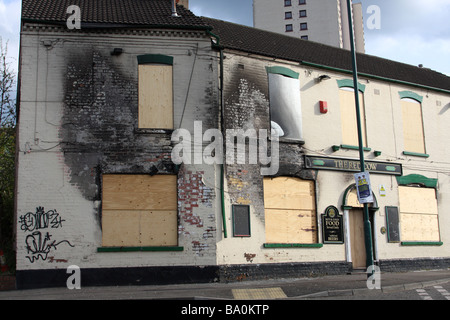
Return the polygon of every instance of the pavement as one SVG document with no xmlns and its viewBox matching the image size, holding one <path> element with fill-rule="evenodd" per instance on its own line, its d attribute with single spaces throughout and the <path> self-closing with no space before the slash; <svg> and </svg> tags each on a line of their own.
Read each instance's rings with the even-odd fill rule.
<svg viewBox="0 0 450 320">
<path fill-rule="evenodd" d="M 66 288 L 56 288 L 24 290 L 0 291 L 0 300 L 298 300 L 314 298 L 337 296 L 361 296 L 373 294 L 375 289 L 370 291 L 367 286 L 367 275 L 363 273 L 354 273 L 345 275 L 317 277 L 313 278 L 275 279 L 260 281 L 248 281 L 227 283 L 188 284 L 166 285 L 105 287 L 83 287 L 78 290 L 70 290 Z M 400 273 L 387 273 L 381 272 L 380 279 L 381 288 L 378 292 L 388 293 L 392 292 L 417 289 L 444 284 L 450 282 L 450 268 L 446 270 L 423 271 Z"/>
</svg>

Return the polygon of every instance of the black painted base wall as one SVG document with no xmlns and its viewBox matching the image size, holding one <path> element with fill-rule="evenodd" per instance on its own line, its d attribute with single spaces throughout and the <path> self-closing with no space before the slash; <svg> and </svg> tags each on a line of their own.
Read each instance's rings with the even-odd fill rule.
<svg viewBox="0 0 450 320">
<path fill-rule="evenodd" d="M 123 286 L 146 285 L 186 284 L 191 283 L 233 282 L 250 280 L 260 280 L 284 278 L 313 277 L 331 275 L 344 275 L 353 269 L 350 262 L 318 262 L 316 263 L 293 263 L 238 265 L 208 266 L 203 267 L 191 266 L 124 268 L 89 269 L 81 269 L 81 286 L 87 287 L 96 286 Z M 66 287 L 66 283 L 71 274 L 67 274 L 65 269 L 50 269 L 46 270 L 16 270 L 16 289 L 30 289 L 60 287 Z M 402 272 L 419 270 L 450 269 L 450 258 L 436 259 L 424 259 L 380 260 L 379 265 L 382 272 Z"/>
<path fill-rule="evenodd" d="M 328 275 L 346 274 L 351 266 L 348 262 L 328 262 L 326 263 L 303 263 L 281 264 L 241 265 L 199 267 L 191 266 L 157 267 L 127 268 L 87 269 L 81 269 L 81 286 L 107 286 L 152 285 L 183 284 L 192 283 L 231 282 L 249 280 L 258 280 L 282 278 L 308 277 Z M 66 269 L 51 269 L 49 270 L 17 270 L 16 275 L 17 289 L 29 289 L 59 287 L 66 287 L 66 283 L 71 274 L 66 273 Z"/>
<path fill-rule="evenodd" d="M 409 259 L 387 260 L 383 260 L 379 261 L 379 266 L 382 272 L 403 272 L 421 270 L 439 270 L 446 269 L 450 268 L 450 258 L 417 258 L 413 259 Z"/>
<path fill-rule="evenodd" d="M 316 277 L 318 276 L 335 275 L 340 275 L 348 273 L 351 269 L 351 263 L 345 262 L 317 262 L 313 263 L 290 263 L 270 264 L 248 265 L 236 265 L 220 266 L 220 282 L 233 282 L 247 280 L 260 280 L 282 278 Z"/>
<path fill-rule="evenodd" d="M 218 267 L 214 266 L 200 267 L 195 267 L 184 266 L 180 267 L 143 267 L 91 269 L 81 269 L 81 286 L 87 287 L 96 286 L 125 286 L 148 285 L 187 284 L 188 283 L 204 283 L 213 282 L 218 280 Z M 49 270 L 38 270 L 16 271 L 16 285 L 17 289 L 29 289 L 59 287 L 66 287 L 66 283 L 71 274 L 66 273 L 66 269 L 53 269 Z"/>
</svg>

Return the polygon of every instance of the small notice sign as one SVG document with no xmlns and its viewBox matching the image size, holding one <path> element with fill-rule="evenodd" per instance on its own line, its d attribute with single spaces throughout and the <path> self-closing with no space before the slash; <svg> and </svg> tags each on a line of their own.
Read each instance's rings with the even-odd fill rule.
<svg viewBox="0 0 450 320">
<path fill-rule="evenodd" d="M 374 201 L 370 180 L 370 177 L 369 172 L 365 171 L 367 172 L 362 172 L 354 174 L 357 190 L 358 199 L 361 204 L 369 203 L 373 203 Z"/>
<path fill-rule="evenodd" d="M 386 197 L 386 189 L 385 185 L 380 185 L 379 188 L 379 193 L 381 197 Z"/>
<path fill-rule="evenodd" d="M 344 243 L 343 236 L 343 217 L 339 213 L 338 209 L 333 206 L 329 206 L 322 215 L 322 223 L 323 243 L 328 244 L 340 244 Z"/>
</svg>

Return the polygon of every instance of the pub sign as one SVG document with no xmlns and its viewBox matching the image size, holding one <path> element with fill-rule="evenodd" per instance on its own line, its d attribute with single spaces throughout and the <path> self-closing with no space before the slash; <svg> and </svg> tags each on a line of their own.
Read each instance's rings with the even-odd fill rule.
<svg viewBox="0 0 450 320">
<path fill-rule="evenodd" d="M 323 243 L 328 244 L 340 244 L 344 243 L 343 236 L 343 217 L 339 214 L 339 210 L 334 206 L 329 206 L 322 215 L 322 227 Z"/>
</svg>

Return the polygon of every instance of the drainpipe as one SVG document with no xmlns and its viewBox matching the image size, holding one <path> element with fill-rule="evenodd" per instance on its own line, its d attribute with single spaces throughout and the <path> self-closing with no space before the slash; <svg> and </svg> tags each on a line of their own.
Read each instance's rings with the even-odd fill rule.
<svg viewBox="0 0 450 320">
<path fill-rule="evenodd" d="M 223 60 L 224 62 L 223 48 L 220 44 L 220 37 L 209 30 L 206 32 L 211 36 L 216 39 L 216 42 L 213 41 L 212 47 L 219 50 L 219 54 L 220 60 L 219 58 L 220 69 L 219 82 L 220 90 L 219 88 L 220 94 L 220 124 L 222 135 L 225 131 L 224 124 L 224 95 L 223 91 L 224 79 L 223 64 L 224 66 Z M 227 238 L 226 216 L 225 209 L 224 181 L 225 169 L 224 170 L 225 157 L 225 152 L 223 162 L 220 166 L 221 166 L 221 185 L 220 189 L 221 195 L 221 202 L 222 214 L 223 228 L 224 238 Z M 224 142 L 223 150 L 225 150 L 226 143 L 224 138 L 223 144 Z"/>
<path fill-rule="evenodd" d="M 358 85 L 358 80 L 357 65 L 355 47 L 353 29 L 352 9 L 351 0 L 347 0 L 348 12 L 348 17 L 350 33 L 350 39 L 352 58 L 353 73 L 354 87 L 355 97 L 356 113 L 358 132 L 359 147 L 360 161 L 361 172 L 365 172 L 364 148 L 362 136 L 362 130 L 360 110 L 359 94 Z M 372 240 L 372 234 L 368 205 L 366 202 L 364 205 L 364 231 L 365 237 L 366 259 L 366 264 L 367 268 L 368 268 L 374 265 L 373 255 Z M 373 275 L 373 271 L 367 276 L 369 277 Z"/>
</svg>

